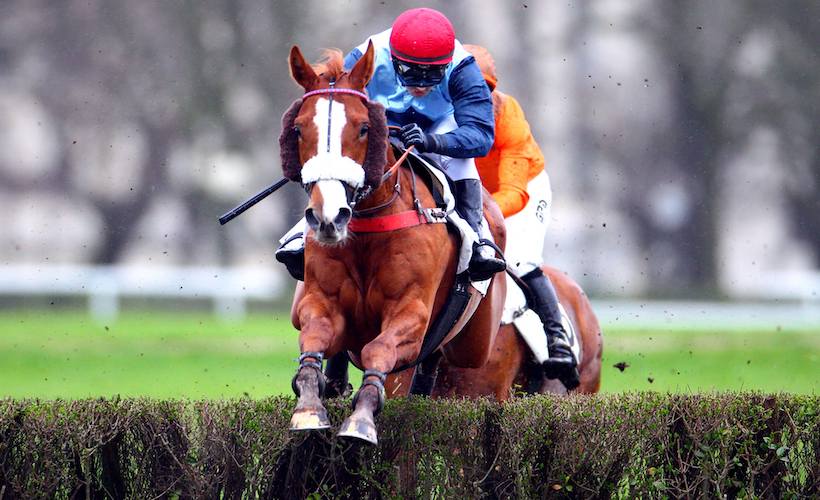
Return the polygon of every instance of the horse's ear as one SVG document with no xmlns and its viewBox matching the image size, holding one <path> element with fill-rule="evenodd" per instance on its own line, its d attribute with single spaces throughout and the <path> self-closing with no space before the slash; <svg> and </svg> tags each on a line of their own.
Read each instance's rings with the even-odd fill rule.
<svg viewBox="0 0 820 500">
<path fill-rule="evenodd" d="M 355 88 L 364 89 L 372 77 L 374 69 L 374 50 L 372 41 L 369 41 L 368 46 L 364 54 L 356 63 L 350 73 L 350 81 Z"/>
<path fill-rule="evenodd" d="M 312 67 L 307 62 L 298 47 L 294 45 L 291 49 L 289 59 L 291 76 L 296 82 L 306 90 L 313 88 L 318 82 L 318 77 Z"/>
</svg>

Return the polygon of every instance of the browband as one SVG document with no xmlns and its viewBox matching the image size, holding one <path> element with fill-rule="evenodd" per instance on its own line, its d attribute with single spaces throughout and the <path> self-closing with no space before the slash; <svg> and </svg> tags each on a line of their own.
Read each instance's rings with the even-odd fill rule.
<svg viewBox="0 0 820 500">
<path fill-rule="evenodd" d="M 341 93 L 342 94 L 349 94 L 357 96 L 368 102 L 369 98 L 365 93 L 353 89 L 339 88 L 326 88 L 324 89 L 320 89 L 307 92 L 302 96 L 303 100 L 308 97 L 316 95 Z"/>
</svg>

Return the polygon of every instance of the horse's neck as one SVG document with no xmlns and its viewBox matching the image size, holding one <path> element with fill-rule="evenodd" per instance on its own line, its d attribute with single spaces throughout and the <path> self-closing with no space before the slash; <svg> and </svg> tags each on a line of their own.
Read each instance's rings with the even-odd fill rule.
<svg viewBox="0 0 820 500">
<path fill-rule="evenodd" d="M 367 215 L 374 217 L 392 214 L 414 208 L 413 175 L 410 169 L 403 166 L 396 169 L 397 171 L 387 179 L 357 206 L 357 210 L 370 210 L 381 206 L 385 207 Z M 418 196 L 422 196 L 426 189 L 421 180 L 416 175 L 415 182 L 415 191 Z M 398 197 L 395 193 L 397 183 L 400 187 Z"/>
<path fill-rule="evenodd" d="M 406 210 L 413 208 L 414 195 L 413 190 L 413 172 L 408 168 L 402 166 L 397 168 L 397 172 L 387 179 L 366 198 L 357 205 L 357 210 L 367 210 L 382 206 L 390 202 L 394 195 L 397 179 L 400 186 L 400 194 L 396 200 L 388 206 L 381 210 L 367 216 L 375 216 L 386 215 Z M 385 173 L 394 166 L 397 160 L 392 147 L 388 143 L 387 160 L 384 170 Z M 417 195 L 422 196 L 428 190 L 417 177 L 415 181 Z"/>
</svg>

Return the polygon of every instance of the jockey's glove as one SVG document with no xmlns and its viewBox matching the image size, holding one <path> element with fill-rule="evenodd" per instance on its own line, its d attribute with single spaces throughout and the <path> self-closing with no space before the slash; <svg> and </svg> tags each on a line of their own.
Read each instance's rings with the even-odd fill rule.
<svg viewBox="0 0 820 500">
<path fill-rule="evenodd" d="M 441 147 L 441 140 L 437 134 L 433 134 L 425 133 L 419 125 L 414 123 L 410 123 L 402 127 L 399 134 L 401 140 L 405 147 L 414 146 L 418 151 L 422 152 L 435 153 L 439 151 Z"/>
</svg>

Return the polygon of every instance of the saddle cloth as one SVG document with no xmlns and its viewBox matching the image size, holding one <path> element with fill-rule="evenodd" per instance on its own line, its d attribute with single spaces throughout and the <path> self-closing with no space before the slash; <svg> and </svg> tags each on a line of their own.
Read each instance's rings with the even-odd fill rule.
<svg viewBox="0 0 820 500">
<path fill-rule="evenodd" d="M 522 338 L 531 350 L 536 360 L 541 363 L 549 358 L 544 327 L 537 313 L 530 308 L 526 295 L 517 282 L 507 272 L 507 293 L 501 323 L 505 325 L 513 324 L 516 331 Z M 581 363 L 580 341 L 577 336 L 574 326 L 563 305 L 559 303 L 562 323 L 567 334 L 570 346 L 579 364 Z"/>
</svg>

